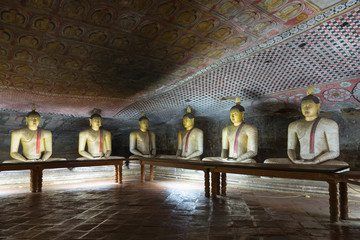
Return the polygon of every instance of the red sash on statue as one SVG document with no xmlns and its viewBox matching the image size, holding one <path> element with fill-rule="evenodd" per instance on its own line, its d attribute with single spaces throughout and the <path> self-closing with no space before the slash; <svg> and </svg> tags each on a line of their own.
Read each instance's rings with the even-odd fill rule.
<svg viewBox="0 0 360 240">
<path fill-rule="evenodd" d="M 41 131 L 39 128 L 37 131 L 36 149 L 36 154 L 40 154 L 40 150 L 41 138 Z"/>
<path fill-rule="evenodd" d="M 148 140 L 149 144 L 149 154 L 151 154 L 151 135 L 149 131 L 148 130 L 148 134 L 149 142 Z"/>
<path fill-rule="evenodd" d="M 239 126 L 236 133 L 235 137 L 234 146 L 234 153 L 237 154 L 238 152 L 238 138 L 240 134 L 241 130 L 245 123 L 243 121 Z"/>
<path fill-rule="evenodd" d="M 311 130 L 310 137 L 310 153 L 312 153 L 313 155 L 314 151 L 315 139 L 315 134 L 317 126 L 321 118 L 319 116 L 314 122 Z"/>
<path fill-rule="evenodd" d="M 189 151 L 188 150 L 188 140 L 191 133 L 193 129 L 193 127 L 188 133 L 186 137 L 185 146 L 185 152 Z"/>
<path fill-rule="evenodd" d="M 99 152 L 102 153 L 103 138 L 103 131 L 104 130 L 100 129 L 100 143 Z"/>
</svg>

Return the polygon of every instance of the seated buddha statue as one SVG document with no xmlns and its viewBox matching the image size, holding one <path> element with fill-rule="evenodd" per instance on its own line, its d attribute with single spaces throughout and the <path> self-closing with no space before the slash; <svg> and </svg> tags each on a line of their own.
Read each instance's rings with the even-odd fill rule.
<svg viewBox="0 0 360 240">
<path fill-rule="evenodd" d="M 221 157 L 207 157 L 202 160 L 205 161 L 219 161 L 228 162 L 251 163 L 257 163 L 253 158 L 257 155 L 258 147 L 258 133 L 257 128 L 253 125 L 244 122 L 244 117 L 245 111 L 244 107 L 240 105 L 240 97 L 236 96 L 236 105 L 230 109 L 230 118 L 233 124 L 226 127 L 222 130 L 222 148 Z"/>
<path fill-rule="evenodd" d="M 10 155 L 14 160 L 7 160 L 3 163 L 29 162 L 44 161 L 53 161 L 66 160 L 63 158 L 50 158 L 52 154 L 52 135 L 51 131 L 45 130 L 38 127 L 40 123 L 41 118 L 39 113 L 35 111 L 35 106 L 33 106 L 32 111 L 27 114 L 25 119 L 27 127 L 16 130 L 12 132 L 11 136 Z M 22 153 L 18 153 L 20 144 L 21 142 L 22 148 Z"/>
<path fill-rule="evenodd" d="M 201 160 L 200 157 L 203 152 L 203 131 L 197 128 L 194 128 L 194 122 L 195 118 L 191 111 L 191 107 L 187 107 L 187 113 L 183 117 L 183 125 L 186 129 L 178 132 L 177 139 L 177 150 L 176 155 L 159 155 L 159 158 L 175 159 L 196 160 Z"/>
<path fill-rule="evenodd" d="M 138 120 L 139 128 L 139 130 L 131 132 L 129 138 L 129 144 L 130 152 L 135 155 L 133 155 L 128 158 L 131 159 L 136 159 L 140 157 L 147 158 L 155 157 L 156 153 L 156 142 L 155 133 L 151 131 L 148 130 L 149 124 L 149 120 L 145 115 L 145 113 L 142 113 L 142 117 Z"/>
<path fill-rule="evenodd" d="M 84 157 L 77 158 L 76 160 L 103 159 L 124 159 L 124 157 L 110 156 L 112 151 L 111 144 L 111 133 L 108 131 L 100 128 L 102 123 L 102 118 L 100 114 L 94 112 L 89 119 L 90 124 L 91 128 L 84 130 L 79 133 L 79 141 L 78 150 L 79 154 Z M 84 149 L 87 145 L 87 151 Z"/>
<path fill-rule="evenodd" d="M 320 109 L 320 101 L 314 94 L 314 87 L 309 85 L 307 92 L 308 96 L 304 97 L 301 101 L 301 111 L 305 118 L 292 122 L 288 127 L 288 137 L 287 150 L 288 158 L 271 158 L 264 161 L 264 163 L 277 164 L 310 164 L 329 165 L 348 166 L 348 164 L 343 161 L 333 160 L 340 155 L 339 142 L 339 129 L 337 123 L 330 119 L 319 117 Z M 297 156 L 296 149 L 299 142 L 300 156 Z"/>
</svg>

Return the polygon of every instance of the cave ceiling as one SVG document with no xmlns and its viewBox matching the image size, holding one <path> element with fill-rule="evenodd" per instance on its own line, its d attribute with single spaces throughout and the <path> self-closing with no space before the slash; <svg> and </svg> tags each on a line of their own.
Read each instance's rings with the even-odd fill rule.
<svg viewBox="0 0 360 240">
<path fill-rule="evenodd" d="M 249 0 L 107 0 L 103 1 L 79 0 L 29 0 L 13 1 L 1 0 L 0 8 L 0 108 L 25 111 L 35 104 L 40 112 L 86 116 L 95 108 L 100 109 L 105 117 L 124 119 L 137 119 L 144 110 L 159 122 L 190 105 L 201 115 L 206 116 L 233 104 L 228 102 L 224 103 L 216 101 L 222 97 L 240 95 L 250 110 L 280 109 L 295 105 L 308 84 L 315 84 L 327 108 L 358 107 L 357 92 L 359 57 L 359 1 Z"/>
</svg>

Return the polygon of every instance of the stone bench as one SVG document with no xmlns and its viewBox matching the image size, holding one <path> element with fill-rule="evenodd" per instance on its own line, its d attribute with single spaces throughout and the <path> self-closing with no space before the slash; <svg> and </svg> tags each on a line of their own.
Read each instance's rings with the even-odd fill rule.
<svg viewBox="0 0 360 240">
<path fill-rule="evenodd" d="M 347 219 L 347 197 L 346 184 L 340 177 L 343 172 L 348 170 L 348 167 L 340 166 L 305 165 L 283 164 L 275 164 L 277 165 L 259 163 L 247 164 L 211 161 L 194 161 L 167 159 L 150 159 L 140 158 L 141 170 L 141 179 L 143 183 L 145 180 L 145 164 L 150 165 L 150 181 L 154 179 L 153 165 L 159 166 L 179 168 L 199 170 L 205 171 L 204 172 L 205 197 L 210 197 L 210 180 L 209 173 L 211 173 L 211 194 L 212 198 L 216 198 L 220 194 L 226 197 L 226 173 L 271 177 L 320 181 L 324 181 L 328 183 L 329 187 L 329 199 L 330 221 L 335 222 L 339 220 L 339 204 L 340 206 L 340 219 Z M 340 203 L 338 202 L 337 185 L 339 182 L 340 199 Z"/>
<path fill-rule="evenodd" d="M 46 169 L 67 168 L 82 167 L 102 166 L 111 165 L 115 166 L 115 172 L 114 176 L 115 182 L 121 184 L 122 182 L 122 168 L 123 162 L 127 159 L 120 157 L 116 159 L 112 158 L 113 159 L 86 160 L 80 160 L 80 161 L 73 159 L 65 161 L 53 161 L 45 162 L 41 161 L 31 162 L 6 163 L 0 164 L 0 171 L 28 170 L 30 170 L 30 192 L 42 192 L 42 184 L 43 170 Z"/>
</svg>

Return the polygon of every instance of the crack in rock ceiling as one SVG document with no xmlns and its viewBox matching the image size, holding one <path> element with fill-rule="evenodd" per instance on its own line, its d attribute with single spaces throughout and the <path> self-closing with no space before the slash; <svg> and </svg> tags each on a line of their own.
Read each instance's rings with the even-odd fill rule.
<svg viewBox="0 0 360 240">
<path fill-rule="evenodd" d="M 5 1 L 0 2 L 0 94 L 2 108 L 26 111 L 34 102 L 40 111 L 85 116 L 94 108 L 102 109 L 104 116 L 124 119 L 135 119 L 142 110 L 154 115 L 162 112 L 170 117 L 189 103 L 201 114 L 207 116 L 208 106 L 219 110 L 232 104 L 216 102 L 219 97 L 237 94 L 248 100 L 271 95 L 279 91 L 303 87 L 310 83 L 321 84 L 359 75 L 357 68 L 359 19 L 357 1 L 249 0 L 196 0 L 192 1 L 128 0 L 87 1 L 83 0 L 35 0 Z M 286 39 L 309 28 L 314 28 L 290 40 Z M 334 18 L 337 14 L 347 10 L 346 14 Z M 270 50 L 255 53 L 261 49 L 270 47 Z M 329 90 L 327 96 L 335 93 Z"/>
</svg>

